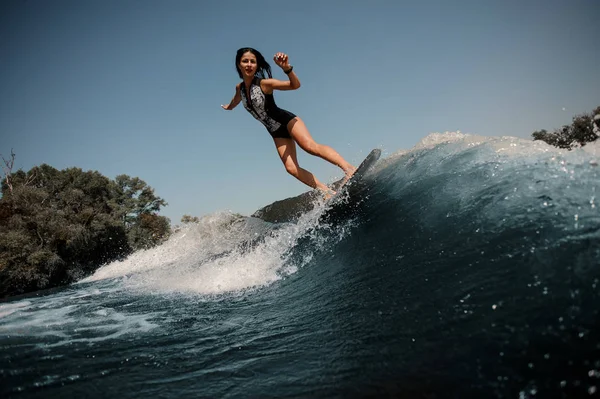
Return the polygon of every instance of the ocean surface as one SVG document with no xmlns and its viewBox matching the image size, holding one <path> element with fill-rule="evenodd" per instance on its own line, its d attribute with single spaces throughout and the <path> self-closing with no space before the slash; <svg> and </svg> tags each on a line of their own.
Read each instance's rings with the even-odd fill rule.
<svg viewBox="0 0 600 399">
<path fill-rule="evenodd" d="M 293 223 L 272 223 L 227 212 L 216 212 L 178 230 L 165 244 L 100 268 L 95 274 L 71 286 L 0 302 L 0 398 L 361 398 L 365 397 L 440 398 L 567 398 L 600 396 L 600 165 L 600 146 L 595 144 L 571 151 L 560 150 L 543 143 L 509 137 L 487 137 L 449 133 L 428 135 L 414 148 L 384 155 L 362 183 L 360 194 L 331 205 L 320 204 Z"/>
</svg>

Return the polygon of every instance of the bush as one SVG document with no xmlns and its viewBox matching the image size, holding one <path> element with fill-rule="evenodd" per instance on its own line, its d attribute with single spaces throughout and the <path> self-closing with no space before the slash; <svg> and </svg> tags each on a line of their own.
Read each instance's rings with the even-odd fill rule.
<svg viewBox="0 0 600 399">
<path fill-rule="evenodd" d="M 589 114 L 584 114 L 575 116 L 571 125 L 565 125 L 561 128 L 556 130 L 551 133 L 543 129 L 532 133 L 533 140 L 541 140 L 549 144 L 560 148 L 571 149 L 578 146 L 582 146 L 598 139 L 598 134 L 594 131 L 593 120 L 594 116 L 600 114 L 600 105 Z"/>
<path fill-rule="evenodd" d="M 93 272 L 101 265 L 127 255 L 136 249 L 151 247 L 164 241 L 170 235 L 170 224 L 168 219 L 156 214 L 167 202 L 154 195 L 154 190 L 141 179 L 122 175 L 113 181 L 95 171 L 83 171 L 77 167 L 59 170 L 47 165 L 36 166 L 27 172 L 19 171 L 12 173 L 12 162 L 5 162 L 6 166 L 0 201 L 0 297 L 19 294 L 66 284 Z"/>
</svg>

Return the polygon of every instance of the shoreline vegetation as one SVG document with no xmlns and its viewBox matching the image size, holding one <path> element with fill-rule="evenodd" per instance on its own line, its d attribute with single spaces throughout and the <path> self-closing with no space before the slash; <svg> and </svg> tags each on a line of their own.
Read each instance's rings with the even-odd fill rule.
<svg viewBox="0 0 600 399">
<path fill-rule="evenodd" d="M 15 155 L 11 150 L 10 159 L 3 158 L 3 172 L 0 203 L 0 299 L 66 285 L 91 274 L 104 264 L 124 258 L 137 250 L 150 248 L 165 242 L 172 232 L 169 219 L 159 215 L 160 209 L 168 203 L 154 194 L 154 189 L 139 178 L 121 174 L 112 180 L 95 171 L 87 171 L 74 167 L 58 170 L 47 164 L 36 166 L 28 171 L 13 171 Z M 533 140 L 541 140 L 551 145 L 569 150 L 597 140 L 600 134 L 600 105 L 590 113 L 575 116 L 572 123 L 550 132 L 543 130 L 532 133 Z M 252 216 L 270 222 L 279 221 L 302 214 L 313 196 L 310 191 L 299 196 L 275 202 L 256 211 Z M 184 214 L 180 223 L 197 223 L 200 218 Z"/>
<path fill-rule="evenodd" d="M 585 113 L 574 116 L 570 125 L 565 125 L 560 128 L 550 132 L 543 129 L 532 133 L 533 140 L 541 140 L 553 146 L 564 149 L 572 149 L 583 146 L 588 143 L 596 141 L 600 134 L 600 105 L 590 113 Z"/>
<path fill-rule="evenodd" d="M 170 224 L 168 218 L 158 215 L 159 209 L 168 203 L 154 194 L 154 190 L 139 178 L 121 175 L 112 180 L 95 171 L 84 171 L 76 167 L 58 170 L 46 164 L 36 166 L 27 172 L 20 170 L 12 172 L 15 155 L 12 151 L 9 161 L 3 158 L 5 174 L 2 183 L 2 196 L 0 200 L 0 298 L 66 285 L 92 273 L 103 264 L 123 258 L 137 250 L 149 248 L 161 243 L 170 236 Z"/>
</svg>

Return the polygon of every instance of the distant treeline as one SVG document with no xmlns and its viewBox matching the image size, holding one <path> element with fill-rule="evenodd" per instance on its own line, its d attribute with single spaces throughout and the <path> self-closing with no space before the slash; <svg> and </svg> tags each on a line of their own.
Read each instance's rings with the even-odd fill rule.
<svg viewBox="0 0 600 399">
<path fill-rule="evenodd" d="M 165 201 L 154 194 L 154 190 L 139 178 L 121 175 L 112 180 L 95 171 L 84 171 L 78 167 L 59 170 L 45 164 L 34 167 L 27 172 L 20 170 L 13 173 L 14 155 L 12 151 L 10 160 L 4 159 L 4 175 L 1 188 L 0 209 L 0 298 L 68 284 L 91 273 L 103 264 L 123 257 L 138 249 L 148 248 L 163 242 L 170 235 L 170 224 L 168 219 L 157 214 L 161 207 L 166 205 Z"/>
<path fill-rule="evenodd" d="M 560 148 L 571 149 L 597 140 L 600 134 L 600 105 L 589 114 L 585 113 L 574 117 L 571 125 L 565 125 L 559 129 L 555 129 L 552 133 L 543 129 L 532 133 L 533 140 L 541 140 L 549 144 Z"/>
</svg>

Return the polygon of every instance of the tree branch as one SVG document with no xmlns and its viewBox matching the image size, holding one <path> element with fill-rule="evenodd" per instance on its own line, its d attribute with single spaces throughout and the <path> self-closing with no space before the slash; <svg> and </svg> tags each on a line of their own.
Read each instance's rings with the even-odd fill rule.
<svg viewBox="0 0 600 399">
<path fill-rule="evenodd" d="M 12 174 L 12 169 L 14 164 L 15 154 L 12 148 L 11 150 L 11 155 L 10 160 L 7 160 L 0 154 L 4 163 L 2 167 L 7 185 L 11 194 L 13 193 L 13 188 L 11 180 Z"/>
</svg>

